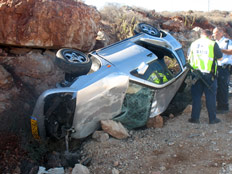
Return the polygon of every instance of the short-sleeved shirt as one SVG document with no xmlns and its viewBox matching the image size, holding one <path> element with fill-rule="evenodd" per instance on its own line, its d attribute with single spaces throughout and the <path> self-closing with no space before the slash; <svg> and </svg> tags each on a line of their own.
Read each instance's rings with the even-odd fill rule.
<svg viewBox="0 0 232 174">
<path fill-rule="evenodd" d="M 229 39 L 223 36 L 219 41 L 217 41 L 218 44 L 221 49 L 232 49 L 232 41 Z M 222 60 L 218 60 L 218 65 L 221 66 L 225 65 L 226 64 L 232 64 L 232 55 L 228 55 L 223 53 L 222 58 Z"/>
</svg>

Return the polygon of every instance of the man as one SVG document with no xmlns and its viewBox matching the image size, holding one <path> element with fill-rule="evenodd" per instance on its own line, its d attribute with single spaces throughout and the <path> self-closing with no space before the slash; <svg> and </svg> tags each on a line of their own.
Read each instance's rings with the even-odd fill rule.
<svg viewBox="0 0 232 174">
<path fill-rule="evenodd" d="M 218 27 L 213 30 L 213 36 L 216 41 L 221 49 L 221 50 L 223 54 L 222 59 L 221 58 L 218 62 L 218 77 L 217 100 L 217 113 L 221 113 L 223 114 L 229 112 L 229 84 L 230 74 L 229 70 L 230 66 L 228 65 L 232 64 L 232 42 L 227 38 L 223 36 L 224 34 L 223 29 Z"/>
<path fill-rule="evenodd" d="M 222 57 L 222 53 L 218 45 L 215 41 L 210 40 L 209 37 L 212 33 L 208 30 L 202 30 L 200 39 L 198 39 L 192 43 L 189 51 L 189 55 L 188 58 L 193 69 L 200 71 L 204 80 L 204 83 L 201 79 L 197 79 L 197 81 L 193 84 L 191 89 L 192 99 L 192 110 L 191 117 L 188 121 L 192 123 L 201 123 L 199 122 L 201 107 L 201 99 L 203 92 L 204 92 L 206 99 L 206 105 L 208 113 L 209 120 L 209 124 L 215 124 L 220 122 L 220 119 L 216 118 L 216 95 L 217 81 L 216 76 L 217 62 L 216 64 L 217 59 L 221 58 Z M 208 85 L 204 84 L 205 81 Z M 195 78 L 197 77 L 193 77 L 193 79 Z"/>
<path fill-rule="evenodd" d="M 147 80 L 157 84 L 162 84 L 168 81 L 168 79 L 166 75 L 155 70 L 149 77 Z"/>
</svg>

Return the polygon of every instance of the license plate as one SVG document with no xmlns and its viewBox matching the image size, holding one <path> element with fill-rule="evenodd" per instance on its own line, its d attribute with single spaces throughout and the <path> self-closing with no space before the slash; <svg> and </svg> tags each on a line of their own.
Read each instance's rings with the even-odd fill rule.
<svg viewBox="0 0 232 174">
<path fill-rule="evenodd" d="M 31 117 L 31 128 L 32 134 L 35 139 L 40 139 L 39 135 L 38 130 L 37 118 L 36 118 L 32 116 Z"/>
</svg>

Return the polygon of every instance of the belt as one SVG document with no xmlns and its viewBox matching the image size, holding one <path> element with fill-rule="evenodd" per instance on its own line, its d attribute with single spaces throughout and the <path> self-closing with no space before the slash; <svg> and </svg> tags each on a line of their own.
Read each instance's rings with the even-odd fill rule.
<svg viewBox="0 0 232 174">
<path fill-rule="evenodd" d="M 212 73 L 200 72 L 204 75 L 210 75 Z"/>
<path fill-rule="evenodd" d="M 220 68 L 224 68 L 223 69 L 229 68 L 230 64 L 225 64 L 221 66 L 217 66 Z"/>
</svg>

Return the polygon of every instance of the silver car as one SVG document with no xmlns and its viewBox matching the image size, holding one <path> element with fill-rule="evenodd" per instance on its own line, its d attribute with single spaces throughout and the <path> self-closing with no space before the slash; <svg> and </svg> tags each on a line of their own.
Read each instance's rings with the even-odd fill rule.
<svg viewBox="0 0 232 174">
<path fill-rule="evenodd" d="M 54 89 L 44 91 L 38 99 L 31 118 L 32 133 L 37 138 L 54 137 L 60 139 L 67 135 L 77 139 L 86 137 L 100 127 L 100 120 L 112 119 L 120 122 L 129 129 L 144 126 L 150 117 L 154 117 L 164 112 L 175 95 L 186 77 L 188 71 L 184 54 L 180 43 L 172 36 L 163 30 L 159 30 L 148 24 L 140 23 L 135 29 L 135 36 L 121 41 L 101 49 L 85 54 L 73 49 L 64 48 L 59 50 L 56 55 L 56 64 L 66 72 L 65 80 Z"/>
</svg>

